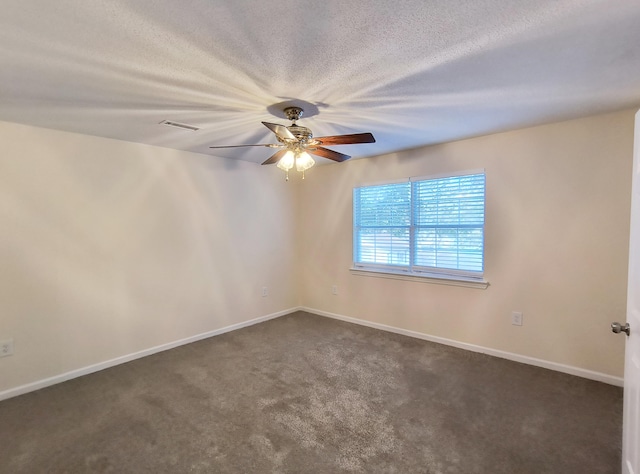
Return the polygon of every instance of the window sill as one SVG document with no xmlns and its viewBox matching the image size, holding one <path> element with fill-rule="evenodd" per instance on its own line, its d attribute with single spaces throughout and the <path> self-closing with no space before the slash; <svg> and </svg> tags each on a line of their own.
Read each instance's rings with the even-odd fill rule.
<svg viewBox="0 0 640 474">
<path fill-rule="evenodd" d="M 413 281 L 425 283 L 438 284 L 481 289 L 485 289 L 489 286 L 489 282 L 483 279 L 482 280 L 458 276 L 429 274 L 411 274 L 404 272 L 394 272 L 387 270 L 369 269 L 352 267 L 350 270 L 351 274 L 358 276 L 363 276 L 379 278 Z"/>
</svg>

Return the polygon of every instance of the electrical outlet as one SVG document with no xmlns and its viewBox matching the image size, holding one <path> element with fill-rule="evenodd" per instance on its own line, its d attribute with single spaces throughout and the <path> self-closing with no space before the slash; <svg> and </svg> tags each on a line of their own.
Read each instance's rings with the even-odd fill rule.
<svg viewBox="0 0 640 474">
<path fill-rule="evenodd" d="M 9 340 L 4 340 L 0 341 L 0 357 L 10 356 L 13 355 L 13 339 L 7 339 Z"/>
<path fill-rule="evenodd" d="M 512 314 L 512 325 L 521 326 L 523 325 L 523 312 L 513 311 Z"/>
<path fill-rule="evenodd" d="M 338 289 L 337 285 L 333 285 L 331 289 L 331 291 L 333 295 L 337 295 L 338 293 Z"/>
<path fill-rule="evenodd" d="M 267 297 L 268 295 L 268 287 L 264 286 L 263 288 L 262 286 L 262 297 Z"/>
</svg>

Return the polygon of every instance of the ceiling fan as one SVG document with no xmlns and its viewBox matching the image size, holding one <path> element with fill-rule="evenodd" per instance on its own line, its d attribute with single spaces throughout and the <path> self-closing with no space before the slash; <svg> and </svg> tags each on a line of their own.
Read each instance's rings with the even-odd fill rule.
<svg viewBox="0 0 640 474">
<path fill-rule="evenodd" d="M 294 167 L 301 172 L 304 180 L 304 171 L 312 167 L 316 163 L 309 154 L 311 154 L 339 162 L 347 160 L 351 156 L 325 148 L 324 145 L 339 145 L 369 143 L 374 143 L 375 139 L 371 133 L 363 133 L 318 137 L 314 138 L 310 129 L 306 127 L 297 125 L 297 121 L 303 114 L 304 110 L 299 107 L 286 107 L 284 112 L 288 119 L 292 121 L 292 125 L 288 126 L 266 122 L 261 122 L 274 133 L 279 143 L 271 144 L 238 145 L 222 146 L 213 146 L 209 148 L 228 148 L 258 146 L 280 149 L 265 161 L 261 165 L 276 163 L 278 167 L 286 172 L 286 177 L 288 181 L 288 171 Z"/>
</svg>

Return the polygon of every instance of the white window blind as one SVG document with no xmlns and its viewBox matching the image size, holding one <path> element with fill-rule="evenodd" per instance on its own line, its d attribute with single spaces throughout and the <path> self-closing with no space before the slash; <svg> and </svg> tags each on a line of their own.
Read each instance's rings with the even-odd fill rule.
<svg viewBox="0 0 640 474">
<path fill-rule="evenodd" d="M 406 266 L 410 264 L 411 196 L 410 182 L 357 188 L 354 191 L 354 209 L 356 224 L 356 262 L 362 263 Z"/>
<path fill-rule="evenodd" d="M 474 174 L 354 188 L 354 266 L 405 271 L 411 273 L 450 274 L 481 278 L 484 264 L 484 229 L 485 177 L 484 173 Z"/>
</svg>

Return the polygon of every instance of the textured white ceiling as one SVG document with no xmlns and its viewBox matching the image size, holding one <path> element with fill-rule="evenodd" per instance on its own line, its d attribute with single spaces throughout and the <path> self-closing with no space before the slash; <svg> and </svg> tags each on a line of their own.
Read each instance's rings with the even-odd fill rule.
<svg viewBox="0 0 640 474">
<path fill-rule="evenodd" d="M 372 131 L 378 143 L 334 147 L 338 151 L 360 157 L 640 105 L 640 0 L 374 0 L 364 1 L 334 0 L 184 0 L 23 0 L 3 2 L 0 15 L 0 120 L 10 121 L 258 162 L 264 161 L 273 151 L 267 148 L 210 150 L 208 146 L 276 142 L 261 120 L 289 124 L 274 104 L 297 100 L 310 104 L 300 124 L 311 128 L 316 136 Z M 165 119 L 196 125 L 200 131 L 186 131 L 158 124 Z"/>
</svg>

